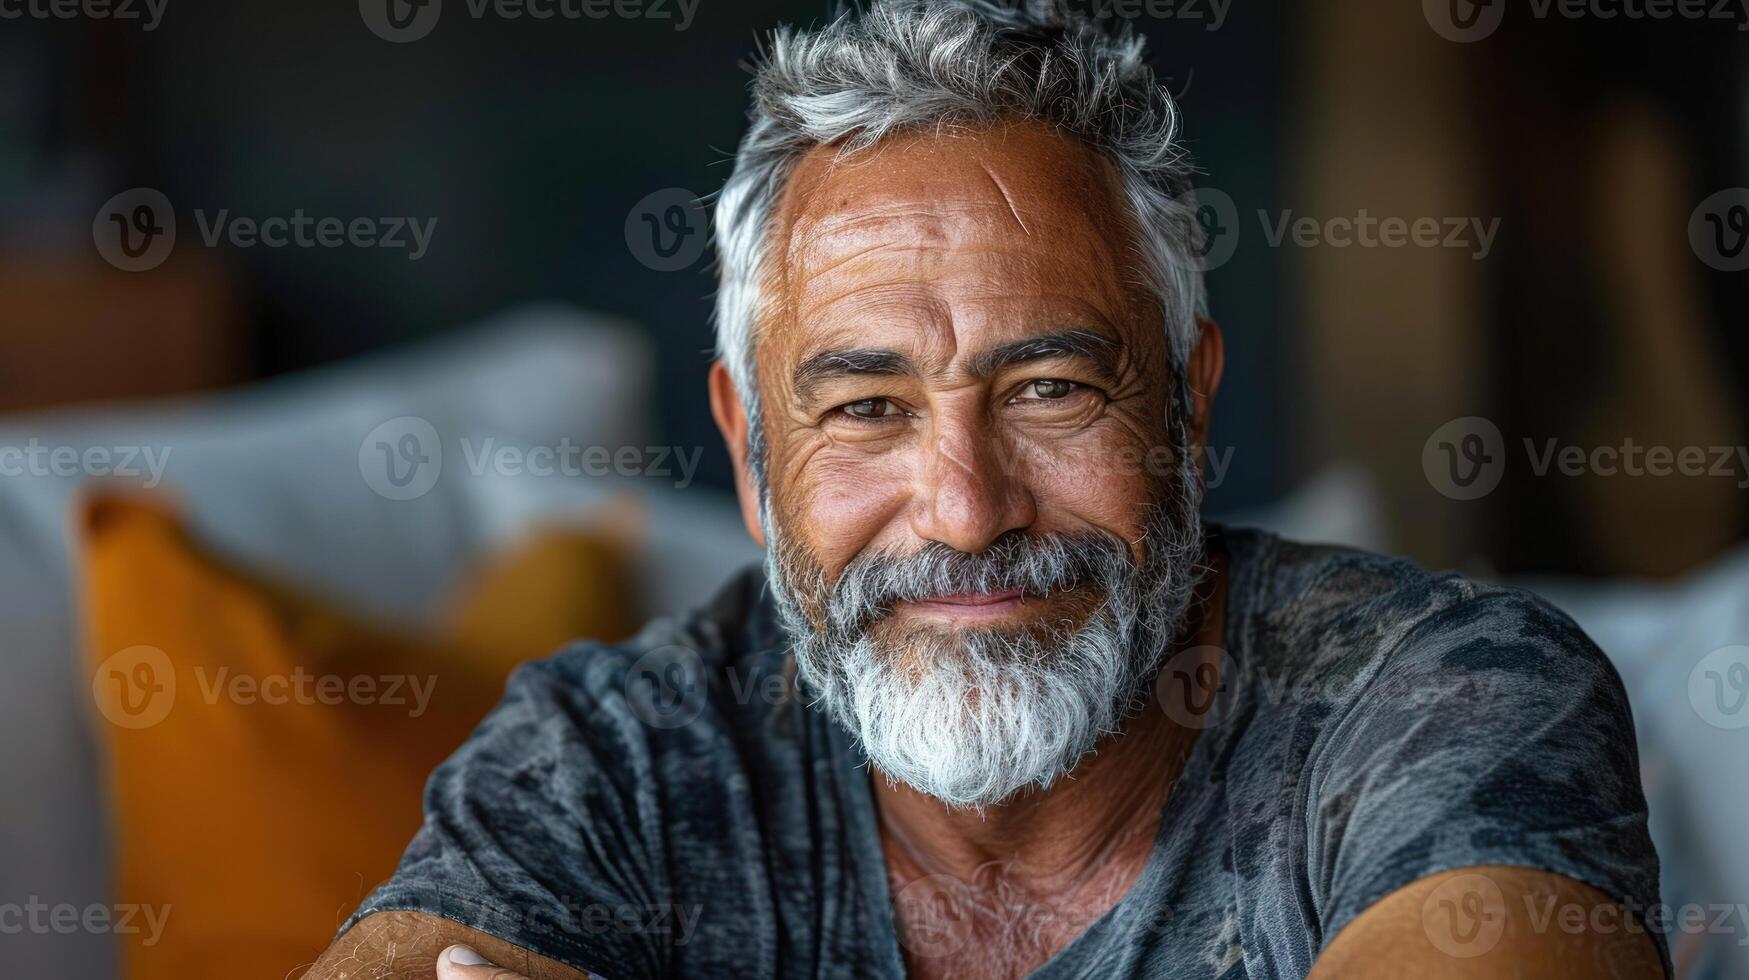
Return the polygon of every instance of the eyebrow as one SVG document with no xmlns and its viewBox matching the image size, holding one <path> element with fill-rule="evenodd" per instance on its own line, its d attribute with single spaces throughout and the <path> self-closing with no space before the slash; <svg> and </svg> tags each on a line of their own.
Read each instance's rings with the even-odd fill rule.
<svg viewBox="0 0 1749 980">
<path fill-rule="evenodd" d="M 1000 369 L 1036 360 L 1064 356 L 1084 358 L 1091 361 L 1104 373 L 1114 374 L 1122 345 L 1109 336 L 1089 330 L 1074 329 L 1056 333 L 1026 338 L 1000 345 L 972 355 L 968 362 L 968 370 L 977 377 L 987 377 Z"/>
<path fill-rule="evenodd" d="M 1092 330 L 1074 329 L 1009 342 L 975 353 L 967 360 L 967 368 L 974 377 L 984 378 L 1003 368 L 1041 359 L 1066 356 L 1086 358 L 1107 374 L 1114 374 L 1122 345 L 1112 338 Z M 799 397 L 806 400 L 824 383 L 837 378 L 855 375 L 896 376 L 918 374 L 914 361 L 901 352 L 882 348 L 840 348 L 822 352 L 806 358 L 793 372 L 792 383 Z"/>
<path fill-rule="evenodd" d="M 819 386 L 832 379 L 854 375 L 876 375 L 889 376 L 915 374 L 915 367 L 909 357 L 896 351 L 885 349 L 862 348 L 829 350 L 809 357 L 799 364 L 793 373 L 792 382 L 798 396 L 804 400 L 811 398 Z"/>
</svg>

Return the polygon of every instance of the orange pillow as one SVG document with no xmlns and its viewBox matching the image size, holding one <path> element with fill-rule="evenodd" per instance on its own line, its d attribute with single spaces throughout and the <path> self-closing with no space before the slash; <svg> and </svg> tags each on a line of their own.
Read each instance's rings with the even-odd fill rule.
<svg viewBox="0 0 1749 980">
<path fill-rule="evenodd" d="M 107 752 L 118 880 L 116 902 L 138 907 L 136 933 L 122 933 L 124 975 L 132 980 L 201 977 L 283 977 L 314 961 L 342 920 L 375 884 L 388 877 L 420 821 L 422 788 L 429 771 L 463 741 L 500 694 L 505 675 L 517 660 L 550 652 L 558 628 L 611 640 L 629 632 L 631 603 L 615 549 L 574 530 L 532 548 L 540 563 L 567 569 L 566 585 L 586 596 L 581 605 L 602 618 L 593 629 L 565 611 L 505 608 L 503 578 L 530 580 L 526 561 L 499 559 L 473 583 L 489 612 L 469 609 L 467 597 L 449 618 L 467 626 L 447 634 L 379 626 L 217 560 L 191 541 L 170 509 L 139 497 L 109 497 L 92 500 L 83 511 L 86 638 L 92 691 Z M 545 633 L 526 630 L 525 618 L 550 624 Z M 505 623 L 501 642 L 491 626 Z"/>
</svg>

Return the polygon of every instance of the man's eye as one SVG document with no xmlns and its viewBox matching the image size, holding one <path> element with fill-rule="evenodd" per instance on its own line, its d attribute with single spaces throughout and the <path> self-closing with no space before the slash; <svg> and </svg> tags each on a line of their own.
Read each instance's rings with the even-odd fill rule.
<svg viewBox="0 0 1749 980">
<path fill-rule="evenodd" d="M 865 420 L 876 420 L 902 414 L 899 408 L 886 398 L 870 398 L 849 403 L 841 407 L 841 411 L 854 418 Z"/>
<path fill-rule="evenodd" d="M 1017 398 L 1051 400 L 1060 399 L 1069 395 L 1077 386 L 1074 382 L 1057 379 L 1042 379 L 1030 382 L 1023 388 Z"/>
</svg>

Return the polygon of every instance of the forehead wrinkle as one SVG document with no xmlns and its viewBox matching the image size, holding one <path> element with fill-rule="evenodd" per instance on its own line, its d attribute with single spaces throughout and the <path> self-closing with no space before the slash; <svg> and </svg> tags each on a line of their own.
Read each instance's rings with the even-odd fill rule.
<svg viewBox="0 0 1749 980">
<path fill-rule="evenodd" d="M 928 264 L 946 253 L 971 257 L 995 254 L 1003 264 L 984 274 L 990 299 L 1010 298 L 1016 291 L 1062 293 L 1111 321 L 1146 321 L 1149 306 L 1125 273 L 1135 257 L 1115 168 L 1104 156 L 1056 133 L 1000 125 L 965 142 L 969 155 L 942 155 L 927 147 L 952 148 L 960 139 L 894 136 L 847 164 L 832 145 L 816 147 L 791 169 L 774 213 L 773 255 L 785 258 L 765 270 L 778 293 L 770 296 L 770 323 L 799 328 L 805 301 L 807 317 L 837 313 L 829 307 L 874 296 L 869 309 L 880 312 L 905 301 L 903 320 L 936 335 L 923 345 L 936 350 L 959 346 L 952 322 L 957 303 L 933 290 Z M 881 267 L 890 259 L 900 264 L 886 286 L 916 291 L 880 297 L 879 290 L 852 284 L 863 263 Z M 949 295 L 984 294 L 976 268 L 947 282 Z M 1078 254 L 1079 276 L 1056 259 L 1066 251 Z M 1041 185 L 1035 159 L 1055 168 Z M 916 297 L 926 296 L 932 308 L 920 319 Z M 901 190 L 890 190 L 884 177 L 897 176 Z M 922 157 L 907 152 L 916 144 L 926 144 Z M 806 295 L 809 289 L 831 293 L 817 300 Z M 845 326 L 855 333 L 854 316 L 847 316 Z M 1064 277 L 1074 276 L 1080 287 L 1070 288 Z M 863 333 L 854 345 L 868 345 Z"/>
<path fill-rule="evenodd" d="M 913 199 L 871 203 L 865 210 L 798 217 L 787 255 L 802 276 L 820 275 L 841 265 L 846 259 L 885 249 L 911 249 L 915 250 L 974 248 L 989 229 L 984 217 L 1000 215 L 1005 223 L 1013 213 L 1011 209 L 991 202 L 957 203 L 946 206 L 925 206 Z M 969 217 L 976 220 L 969 222 L 955 220 Z M 811 269 L 810 262 L 823 263 Z"/>
<path fill-rule="evenodd" d="M 890 312 L 895 320 L 902 322 L 920 322 L 927 327 L 950 326 L 953 318 L 947 304 L 925 283 L 909 281 L 854 284 L 832 294 L 810 302 L 805 308 L 798 309 L 798 322 L 827 317 L 832 307 L 842 306 L 855 299 L 860 309 L 845 315 L 855 320 Z"/>
</svg>

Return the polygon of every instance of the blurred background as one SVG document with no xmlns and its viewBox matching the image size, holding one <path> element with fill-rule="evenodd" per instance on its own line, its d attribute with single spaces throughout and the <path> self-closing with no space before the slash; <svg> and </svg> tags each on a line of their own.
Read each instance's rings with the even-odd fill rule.
<svg viewBox="0 0 1749 980">
<path fill-rule="evenodd" d="M 0 601 L 5 803 L 0 903 L 169 907 L 161 943 L 111 925 L 0 936 L 21 976 L 250 975 L 252 936 L 294 968 L 312 941 L 216 913 L 226 883 L 184 881 L 180 867 L 217 864 L 212 848 L 322 852 L 326 838 L 236 829 L 302 805 L 242 776 L 284 764 L 250 721 L 189 719 L 191 648 L 224 663 L 236 638 L 202 634 L 215 603 L 239 601 L 276 629 L 339 609 L 458 650 L 495 649 L 482 678 L 571 634 L 612 635 L 645 615 L 689 604 L 752 551 L 727 496 L 729 469 L 705 402 L 712 278 L 702 199 L 722 183 L 744 124 L 746 62 L 763 30 L 828 14 L 821 0 L 447 0 L 306 4 L 196 0 L 0 0 Z M 1079 7 L 1145 31 L 1201 168 L 1212 313 L 1226 331 L 1228 360 L 1209 451 L 1210 510 L 1305 537 L 1352 543 L 1538 588 L 1569 610 L 1616 660 L 1635 702 L 1670 902 L 1749 901 L 1749 857 L 1717 775 L 1749 776 L 1749 561 L 1739 549 L 1749 516 L 1749 10 L 1742 5 L 1348 0 L 1293 4 L 1216 0 L 1083 0 Z M 1749 976 L 1749 920 L 1734 932 L 1673 939 L 1685 976 Z M 322 940 L 394 859 L 363 853 L 339 898 L 306 881 Z M 145 683 L 175 673 L 181 699 L 148 724 L 101 690 L 109 673 Z M 264 675 L 357 653 L 293 635 L 253 668 Z M 427 726 L 401 762 L 411 786 L 455 741 Z M 270 801 L 215 815 L 200 785 L 171 772 Z M 190 744 L 241 746 L 227 766 L 188 773 Z M 570 475 L 535 472 L 571 445 L 605 450 Z M 101 500 L 115 486 L 152 489 L 173 504 Z M 417 798 L 384 819 L 383 839 L 406 838 Z M 178 851 L 157 837 L 182 822 L 206 828 Z M 609 587 L 601 608 L 565 608 L 574 590 Z"/>
</svg>

